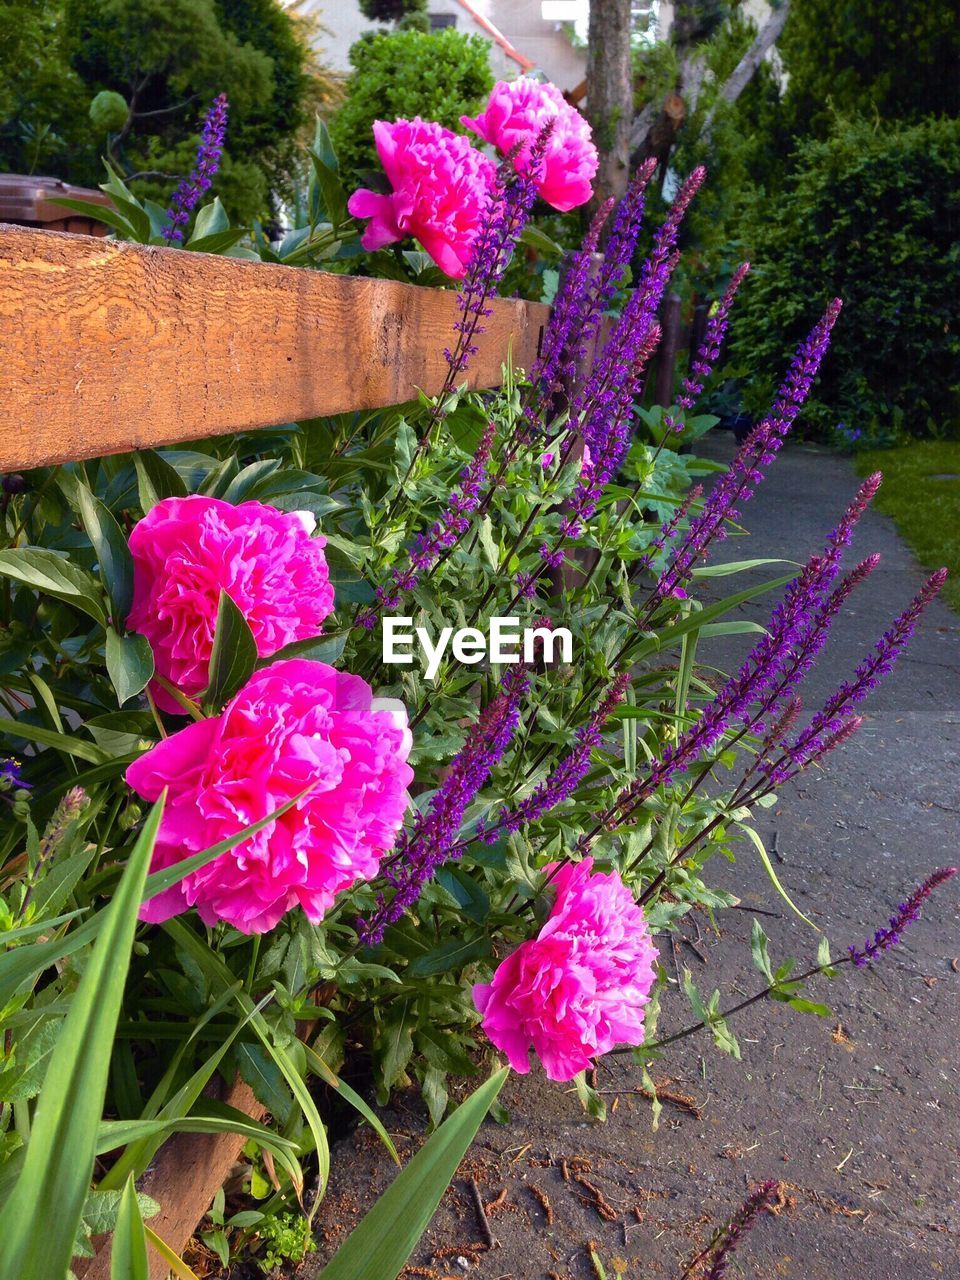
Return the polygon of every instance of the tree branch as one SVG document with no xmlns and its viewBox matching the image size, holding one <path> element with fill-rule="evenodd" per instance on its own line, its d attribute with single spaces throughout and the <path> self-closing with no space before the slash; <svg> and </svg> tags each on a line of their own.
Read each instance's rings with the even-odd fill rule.
<svg viewBox="0 0 960 1280">
<path fill-rule="evenodd" d="M 773 10 L 768 20 L 721 89 L 717 101 L 708 113 L 701 132 L 701 139 L 709 139 L 717 107 L 721 101 L 730 104 L 737 100 L 752 79 L 766 55 L 782 34 L 790 9 L 790 0 L 781 0 L 779 7 Z"/>
</svg>

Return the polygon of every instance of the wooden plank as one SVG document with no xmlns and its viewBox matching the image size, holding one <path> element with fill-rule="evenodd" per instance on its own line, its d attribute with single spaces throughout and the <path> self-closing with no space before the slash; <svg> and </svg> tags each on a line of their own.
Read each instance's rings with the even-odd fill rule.
<svg viewBox="0 0 960 1280">
<path fill-rule="evenodd" d="M 455 292 L 369 279 L 0 225 L 0 473 L 149 446 L 156 446 L 346 411 L 389 406 L 440 389 L 446 370 L 442 348 L 454 345 Z M 549 312 L 545 305 L 497 299 L 469 371 L 471 386 L 496 386 L 511 341 L 515 366 L 530 368 Z"/>
</svg>

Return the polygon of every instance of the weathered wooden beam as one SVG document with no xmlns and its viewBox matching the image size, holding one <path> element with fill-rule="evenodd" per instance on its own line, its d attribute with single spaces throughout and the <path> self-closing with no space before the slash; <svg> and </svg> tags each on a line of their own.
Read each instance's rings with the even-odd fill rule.
<svg viewBox="0 0 960 1280">
<path fill-rule="evenodd" d="M 454 292 L 370 279 L 0 225 L 0 473 L 350 411 L 388 406 L 440 390 L 446 370 L 442 349 L 453 344 L 457 308 Z M 471 386 L 498 386 L 508 348 L 517 367 L 531 367 L 549 310 L 540 304 L 498 299 L 468 370 Z"/>
</svg>

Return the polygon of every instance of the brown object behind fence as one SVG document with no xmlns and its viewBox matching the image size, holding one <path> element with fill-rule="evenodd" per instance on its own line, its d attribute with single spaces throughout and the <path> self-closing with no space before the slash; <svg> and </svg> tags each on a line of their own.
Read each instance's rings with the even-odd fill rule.
<svg viewBox="0 0 960 1280">
<path fill-rule="evenodd" d="M 385 407 L 440 390 L 446 371 L 442 348 L 454 345 L 455 293 L 384 280 L 354 277 L 0 225 L 0 473 L 350 411 Z M 501 382 L 501 366 L 510 345 L 515 366 L 529 368 L 535 358 L 548 307 L 520 301 L 496 300 L 468 374 L 471 386 L 494 387 Z"/>
</svg>

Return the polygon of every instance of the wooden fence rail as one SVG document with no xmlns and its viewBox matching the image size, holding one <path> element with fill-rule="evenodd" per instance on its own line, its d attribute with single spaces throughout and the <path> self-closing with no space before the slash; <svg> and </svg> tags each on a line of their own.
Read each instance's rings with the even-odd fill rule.
<svg viewBox="0 0 960 1280">
<path fill-rule="evenodd" d="M 352 277 L 0 224 L 0 473 L 350 411 L 385 407 L 414 398 L 418 388 L 435 395 L 447 371 L 442 349 L 451 345 L 457 313 L 454 293 L 377 279 Z M 531 367 L 549 312 L 545 305 L 498 299 L 468 373 L 472 387 L 496 387 L 509 349 L 517 366 Z"/>
</svg>

